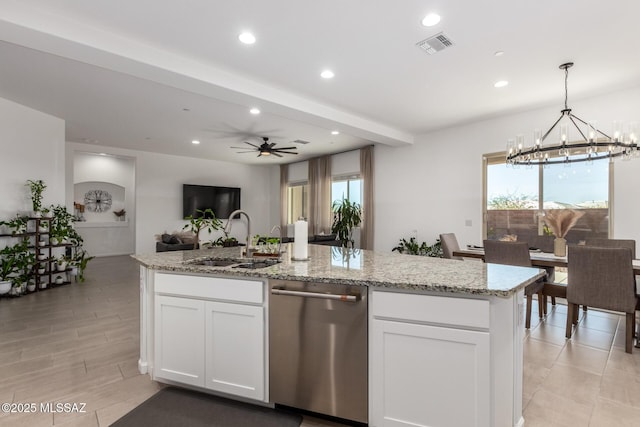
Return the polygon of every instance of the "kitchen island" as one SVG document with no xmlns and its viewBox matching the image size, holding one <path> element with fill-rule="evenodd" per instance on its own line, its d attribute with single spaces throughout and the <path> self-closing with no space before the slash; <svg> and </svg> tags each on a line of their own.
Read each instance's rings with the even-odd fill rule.
<svg viewBox="0 0 640 427">
<path fill-rule="evenodd" d="M 545 272 L 538 269 L 442 259 L 310 245 L 308 261 L 291 261 L 291 248 L 286 248 L 279 263 L 261 268 L 240 268 L 240 248 L 215 248 L 206 250 L 135 255 L 141 266 L 141 342 L 139 368 L 142 373 L 149 372 L 154 379 L 270 404 L 269 387 L 269 283 L 295 282 L 326 283 L 366 288 L 368 308 L 368 423 L 372 426 L 522 426 L 522 388 L 523 290 L 526 285 L 542 277 Z M 214 260 L 213 265 L 201 265 L 203 260 Z"/>
</svg>

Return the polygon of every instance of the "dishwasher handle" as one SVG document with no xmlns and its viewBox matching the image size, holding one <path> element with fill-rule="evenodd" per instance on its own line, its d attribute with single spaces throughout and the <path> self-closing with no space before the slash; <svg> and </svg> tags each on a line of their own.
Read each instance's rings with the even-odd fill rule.
<svg viewBox="0 0 640 427">
<path fill-rule="evenodd" d="M 276 288 L 272 288 L 270 292 L 274 295 L 292 296 L 314 298 L 336 300 L 347 302 L 357 302 L 361 300 L 361 296 L 359 295 L 336 294 L 302 291 L 298 291 Z"/>
</svg>

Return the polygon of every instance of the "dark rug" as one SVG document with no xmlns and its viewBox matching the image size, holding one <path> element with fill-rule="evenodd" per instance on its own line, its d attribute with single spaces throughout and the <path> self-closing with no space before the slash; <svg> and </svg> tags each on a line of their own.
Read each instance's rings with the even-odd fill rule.
<svg viewBox="0 0 640 427">
<path fill-rule="evenodd" d="M 160 427 L 247 427 L 251 426 L 262 427 L 299 427 L 302 421 L 302 416 L 273 409 L 249 404 L 206 394 L 172 387 L 168 387 L 163 389 L 115 422 L 112 427 L 143 427 L 147 426 Z"/>
</svg>

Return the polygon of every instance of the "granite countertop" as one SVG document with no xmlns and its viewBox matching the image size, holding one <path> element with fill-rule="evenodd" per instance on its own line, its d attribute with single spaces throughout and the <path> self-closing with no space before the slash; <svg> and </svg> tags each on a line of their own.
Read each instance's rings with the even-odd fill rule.
<svg viewBox="0 0 640 427">
<path fill-rule="evenodd" d="M 265 268 L 251 269 L 196 265 L 197 261 L 207 259 L 235 260 L 242 262 L 240 247 L 167 252 L 132 255 L 143 265 L 154 270 L 242 277 L 307 281 L 365 286 L 372 286 L 423 291 L 447 292 L 501 296 L 508 296 L 544 275 L 544 270 L 535 268 L 488 264 L 472 260 L 463 261 L 356 249 L 349 250 L 338 247 L 309 245 L 309 261 L 291 261 L 292 244 L 284 244 L 280 263 Z"/>
</svg>

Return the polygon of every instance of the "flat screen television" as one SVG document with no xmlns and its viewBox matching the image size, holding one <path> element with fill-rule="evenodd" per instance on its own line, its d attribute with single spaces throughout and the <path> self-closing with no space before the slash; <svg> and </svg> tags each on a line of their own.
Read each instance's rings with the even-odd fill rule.
<svg viewBox="0 0 640 427">
<path fill-rule="evenodd" d="M 183 219 L 191 216 L 196 217 L 200 216 L 199 210 L 203 211 L 209 208 L 214 212 L 216 218 L 223 219 L 228 219 L 231 212 L 240 208 L 241 192 L 241 188 L 211 186 L 183 184 Z"/>
</svg>

